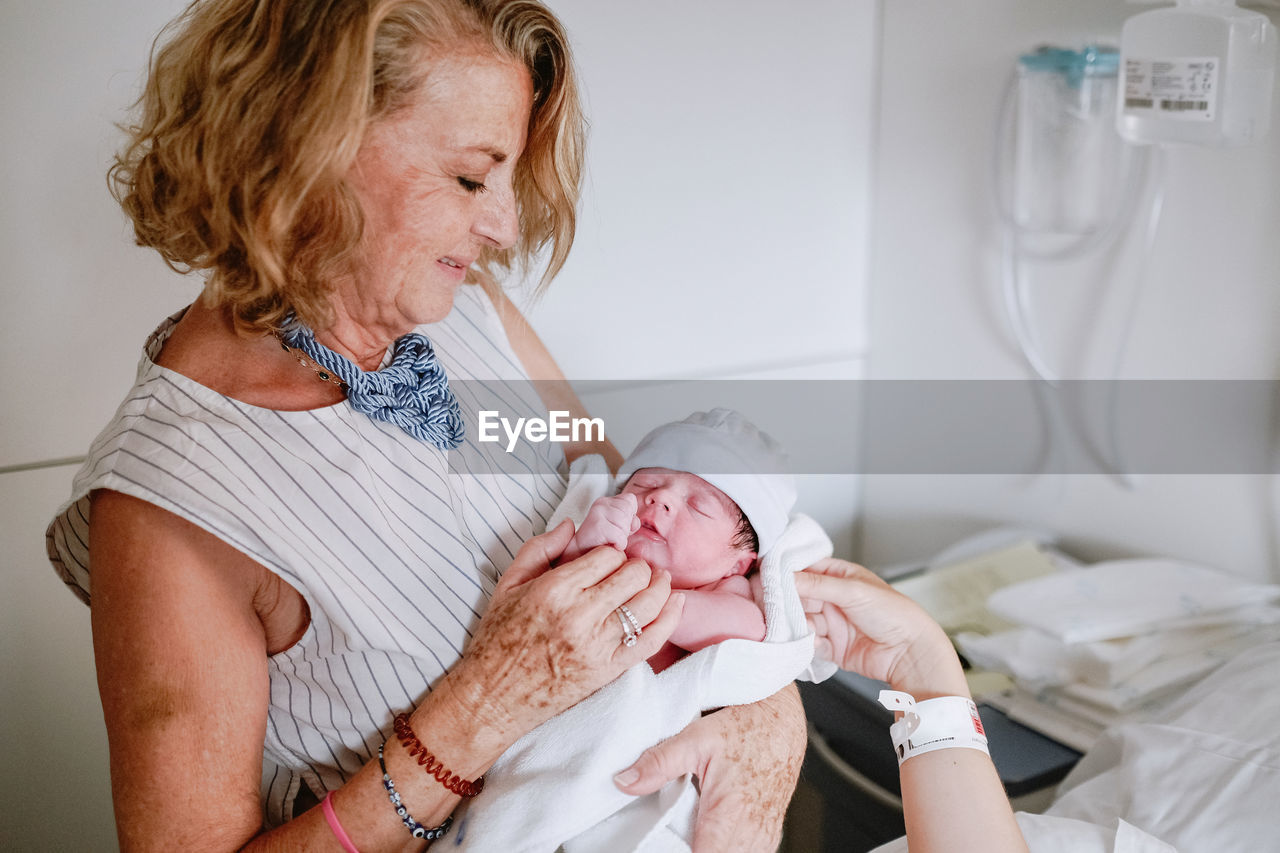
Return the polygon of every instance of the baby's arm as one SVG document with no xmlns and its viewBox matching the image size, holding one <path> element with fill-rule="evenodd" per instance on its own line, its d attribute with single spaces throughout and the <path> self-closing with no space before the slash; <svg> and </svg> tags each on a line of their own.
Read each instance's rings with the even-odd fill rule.
<svg viewBox="0 0 1280 853">
<path fill-rule="evenodd" d="M 760 641 L 764 639 L 765 629 L 763 612 L 752 597 L 749 583 L 745 577 L 735 575 L 720 581 L 713 586 L 700 589 L 683 591 L 686 597 L 683 614 L 670 642 L 692 653 L 726 639 L 739 638 Z"/>
<path fill-rule="evenodd" d="M 638 502 L 634 494 L 624 493 L 611 497 L 602 497 L 593 502 L 581 525 L 559 559 L 559 563 L 568 562 L 601 545 L 609 545 L 620 550 L 625 550 L 630 535 L 639 529 L 640 523 L 637 517 Z"/>
</svg>

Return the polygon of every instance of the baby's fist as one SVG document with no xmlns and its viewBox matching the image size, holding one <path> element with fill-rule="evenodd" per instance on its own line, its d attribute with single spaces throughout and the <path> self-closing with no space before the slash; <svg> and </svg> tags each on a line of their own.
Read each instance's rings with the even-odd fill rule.
<svg viewBox="0 0 1280 853">
<path fill-rule="evenodd" d="M 575 542 L 583 551 L 603 545 L 610 545 L 620 550 L 625 550 L 630 535 L 639 529 L 640 523 L 637 517 L 638 502 L 634 494 L 623 493 L 615 496 L 599 498 L 593 503 L 575 537 Z"/>
</svg>

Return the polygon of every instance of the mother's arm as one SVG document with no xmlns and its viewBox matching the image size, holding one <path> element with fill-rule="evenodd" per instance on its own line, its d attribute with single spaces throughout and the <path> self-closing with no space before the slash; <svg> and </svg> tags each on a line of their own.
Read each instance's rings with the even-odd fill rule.
<svg viewBox="0 0 1280 853">
<path fill-rule="evenodd" d="M 796 575 L 796 584 L 814 629 L 819 654 L 844 668 L 890 684 L 892 688 L 912 695 L 917 702 L 941 696 L 971 696 L 958 657 L 942 629 L 922 608 L 863 567 L 830 557 Z M 913 756 L 900 764 L 900 779 L 907 837 L 912 853 L 1026 853 L 1026 847 L 992 760 L 981 751 L 956 747 Z"/>
<path fill-rule="evenodd" d="M 94 492 L 90 531 L 93 559 L 92 620 L 96 661 L 109 742 L 113 795 L 122 850 L 340 850 L 318 807 L 264 834 L 259 793 L 268 701 L 267 653 L 298 638 L 268 638 L 261 615 L 273 591 L 268 570 L 202 529 L 150 503 L 112 491 Z M 571 526 L 565 525 L 526 544 L 503 577 L 463 659 L 434 686 L 411 716 L 411 724 L 452 771 L 467 779 L 478 777 L 516 738 L 658 649 L 678 619 L 677 608 L 666 606 L 668 583 L 612 549 L 599 549 L 552 572 L 546 570 L 570 538 Z M 333 796 L 333 805 L 344 827 L 362 852 L 418 849 L 386 799 L 377 762 L 370 761 Z M 429 827 L 441 823 L 459 799 L 424 772 L 403 748 L 387 750 L 388 770 L 414 817 Z M 633 650 L 617 644 L 612 607 L 633 595 L 633 609 L 661 612 Z M 546 650 L 551 641 L 562 654 L 550 662 Z M 557 678 L 537 668 L 555 665 Z"/>
</svg>

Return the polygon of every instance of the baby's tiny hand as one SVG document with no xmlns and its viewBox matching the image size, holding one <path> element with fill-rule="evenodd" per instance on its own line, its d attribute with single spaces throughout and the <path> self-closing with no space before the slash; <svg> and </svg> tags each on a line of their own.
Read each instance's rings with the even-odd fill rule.
<svg viewBox="0 0 1280 853">
<path fill-rule="evenodd" d="M 620 550 L 625 550 L 630 535 L 639 529 L 640 523 L 637 517 L 638 501 L 634 494 L 625 493 L 610 497 L 600 498 L 593 503 L 575 537 L 575 542 L 583 551 L 603 545 L 610 545 Z"/>
</svg>

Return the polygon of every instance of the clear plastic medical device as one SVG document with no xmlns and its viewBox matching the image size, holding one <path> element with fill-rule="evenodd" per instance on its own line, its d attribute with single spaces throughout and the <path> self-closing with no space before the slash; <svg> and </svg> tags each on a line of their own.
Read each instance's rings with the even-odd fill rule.
<svg viewBox="0 0 1280 853">
<path fill-rule="evenodd" d="M 1091 45 L 1079 51 L 1046 46 L 1020 57 L 1017 64 L 1012 191 L 1012 216 L 1018 227 L 1028 232 L 1085 235 L 1103 228 L 1115 217 L 1125 179 L 1124 143 L 1115 131 L 1118 55 L 1114 50 Z"/>
<path fill-rule="evenodd" d="M 1152 10 L 1133 16 L 1124 24 L 1121 41 L 1120 94 L 1116 126 L 1123 137 L 1134 143 L 1186 143 L 1213 146 L 1240 146 L 1262 139 L 1269 127 L 1273 84 L 1276 67 L 1276 30 L 1265 14 L 1238 8 L 1234 0 L 1178 0 L 1176 7 Z"/>
</svg>

